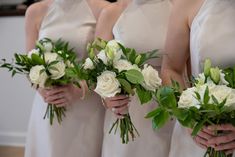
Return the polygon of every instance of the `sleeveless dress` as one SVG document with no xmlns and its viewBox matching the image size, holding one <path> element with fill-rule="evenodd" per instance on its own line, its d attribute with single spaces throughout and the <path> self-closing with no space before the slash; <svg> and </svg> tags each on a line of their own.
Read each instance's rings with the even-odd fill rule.
<svg viewBox="0 0 235 157">
<path fill-rule="evenodd" d="M 122 43 L 126 46 L 131 48 L 135 48 L 139 52 L 143 52 L 152 50 L 157 49 L 163 49 L 167 30 L 167 26 L 170 12 L 171 4 L 169 0 L 134 0 L 121 15 L 115 25 L 113 29 L 114 38 Z M 113 133 L 109 134 L 108 132 L 112 124 L 116 119 L 116 118 L 112 112 L 108 110 L 106 111 L 104 129 L 104 137 L 102 153 L 102 157 L 157 157 L 155 156 L 163 157 L 167 157 L 170 149 L 170 144 L 173 127 L 173 122 L 170 123 L 165 127 L 159 130 L 152 130 L 152 124 L 150 119 L 145 119 L 146 114 L 155 108 L 157 104 L 153 102 L 141 106 L 139 101 L 135 96 L 130 103 L 129 111 L 132 121 L 140 134 L 140 137 L 137 137 L 134 142 L 130 140 L 128 144 L 122 144 L 118 131 L 115 136 Z M 161 59 L 153 59 L 150 63 L 159 70 L 161 63 Z"/>
<path fill-rule="evenodd" d="M 194 19 L 191 27 L 190 38 L 191 60 L 192 70 L 192 74 L 196 76 L 202 71 L 203 63 L 205 59 L 210 58 L 215 66 L 226 67 L 235 65 L 235 17 L 234 19 L 235 11 L 235 0 L 205 0 L 204 4 L 203 4 L 198 13 Z M 190 136 L 187 132 L 185 128 L 181 127 L 179 123 L 176 123 L 173 133 L 172 138 L 172 142 L 171 146 L 170 157 L 201 157 L 205 154 L 205 150 L 196 145 Z M 232 156 L 235 157 L 235 151 Z"/>
<path fill-rule="evenodd" d="M 103 133 L 104 111 L 100 97 L 92 93 L 83 100 L 81 100 L 67 107 L 66 116 L 63 120 L 60 126 L 55 118 L 52 126 L 51 126 L 48 119 L 43 120 L 43 116 L 46 110 L 47 105 L 43 100 L 41 96 L 37 93 L 34 100 L 28 132 L 25 157 L 100 157 L 101 155 Z M 56 40 L 60 38 L 69 42 L 71 47 L 74 47 L 80 59 L 86 56 L 86 44 L 93 40 L 96 22 L 95 18 L 86 1 L 87 0 L 55 0 L 49 8 L 47 13 L 43 20 L 39 34 L 39 38 L 47 37 Z"/>
</svg>

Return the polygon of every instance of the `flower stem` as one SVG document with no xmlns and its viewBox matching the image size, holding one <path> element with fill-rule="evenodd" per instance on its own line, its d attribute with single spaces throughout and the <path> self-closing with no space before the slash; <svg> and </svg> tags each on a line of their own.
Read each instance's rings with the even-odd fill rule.
<svg viewBox="0 0 235 157">
<path fill-rule="evenodd" d="M 121 129 L 120 130 L 120 137 L 122 141 L 123 144 L 127 144 L 128 143 L 130 138 L 128 137 L 131 136 L 132 142 L 136 137 L 136 135 L 139 136 L 139 134 L 137 130 L 132 122 L 129 114 L 126 114 L 123 119 L 117 119 L 113 124 L 110 130 L 109 129 L 109 134 L 111 133 L 114 128 L 115 128 L 114 134 L 116 134 L 117 128 Z"/>
<path fill-rule="evenodd" d="M 52 124 L 53 126 L 54 117 L 56 116 L 58 123 L 61 124 L 63 116 L 64 117 L 65 117 L 65 113 L 66 109 L 65 107 L 57 107 L 57 106 L 52 104 L 48 104 L 46 111 L 44 115 L 43 119 L 48 118 L 51 126 Z"/>
</svg>

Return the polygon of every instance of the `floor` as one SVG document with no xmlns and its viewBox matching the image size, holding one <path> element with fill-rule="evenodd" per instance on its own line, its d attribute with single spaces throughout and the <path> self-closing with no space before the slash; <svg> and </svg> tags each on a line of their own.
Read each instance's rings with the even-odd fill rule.
<svg viewBox="0 0 235 157">
<path fill-rule="evenodd" d="M 0 146 L 0 157 L 23 157 L 24 155 L 24 148 L 22 147 L 12 147 L 4 146 Z"/>
</svg>

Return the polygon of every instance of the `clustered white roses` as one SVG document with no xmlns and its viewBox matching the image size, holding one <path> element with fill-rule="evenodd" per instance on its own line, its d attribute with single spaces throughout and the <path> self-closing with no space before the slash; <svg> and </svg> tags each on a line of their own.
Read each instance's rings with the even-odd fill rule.
<svg viewBox="0 0 235 157">
<path fill-rule="evenodd" d="M 38 65 L 34 66 L 30 69 L 29 76 L 31 82 L 36 85 L 39 85 L 39 87 L 44 87 L 46 82 L 48 78 L 55 80 L 59 79 L 65 75 L 65 70 L 67 65 L 69 67 L 73 66 L 71 62 L 70 64 L 67 60 L 66 65 L 60 56 L 57 53 L 53 52 L 52 53 L 53 46 L 51 42 L 47 42 L 43 43 L 44 52 L 41 56 L 39 53 L 39 49 L 35 49 L 31 50 L 28 54 L 28 57 L 31 58 L 33 53 L 39 56 L 44 60 L 46 65 L 48 65 L 48 69 L 49 75 L 46 71 L 46 68 L 42 65 Z"/>
<path fill-rule="evenodd" d="M 186 108 L 195 107 L 199 109 L 201 107 L 200 105 L 204 100 L 204 95 L 207 88 L 208 88 L 209 92 L 209 103 L 212 104 L 216 104 L 213 99 L 212 96 L 219 102 L 217 103 L 221 103 L 225 100 L 226 100 L 225 105 L 226 106 L 234 108 L 235 106 L 235 89 L 230 88 L 225 85 L 217 85 L 213 83 L 209 82 L 210 83 L 206 83 L 200 86 L 189 88 L 184 91 L 183 92 L 180 97 L 180 99 L 178 103 L 179 108 Z M 196 96 L 196 92 L 200 95 L 200 99 Z"/>
<path fill-rule="evenodd" d="M 136 64 L 132 64 L 131 62 L 127 60 L 120 46 L 117 41 L 113 40 L 111 40 L 106 44 L 105 48 L 100 51 L 94 58 L 95 59 L 87 58 L 84 63 L 82 67 L 86 70 L 92 70 L 95 68 L 93 60 L 94 61 L 99 59 L 106 65 L 110 65 L 117 69 L 119 73 L 133 69 L 138 71 L 142 73 L 144 80 L 142 84 L 141 85 L 147 90 L 153 91 L 154 92 L 161 86 L 162 82 L 162 81 L 159 76 L 157 69 L 156 71 L 152 66 L 145 64 L 143 70 L 141 70 Z M 115 77 L 116 76 L 114 72 L 106 71 L 105 70 L 97 79 L 97 86 L 95 91 L 103 97 L 115 96 L 116 93 L 117 95 L 117 91 L 121 92 L 120 88 L 119 87 L 120 85 Z M 137 58 L 140 59 L 141 56 Z"/>
</svg>

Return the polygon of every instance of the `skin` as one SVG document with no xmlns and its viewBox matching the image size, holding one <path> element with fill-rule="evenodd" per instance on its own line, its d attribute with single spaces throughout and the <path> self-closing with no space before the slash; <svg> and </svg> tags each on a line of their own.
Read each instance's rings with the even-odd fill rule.
<svg viewBox="0 0 235 157">
<path fill-rule="evenodd" d="M 110 40 L 114 39 L 113 33 L 112 30 L 116 22 L 122 13 L 127 7 L 128 5 L 131 1 L 129 0 L 120 0 L 115 3 L 110 4 L 109 6 L 105 7 L 101 13 L 100 17 L 97 23 L 96 31 L 95 36 L 101 38 L 105 40 Z M 128 108 L 128 103 L 130 102 L 130 98 L 129 97 L 124 95 L 119 95 L 121 96 L 110 97 L 112 98 L 107 98 L 104 100 L 105 106 L 111 110 L 118 118 L 122 118 L 124 116 L 122 116 Z"/>
<path fill-rule="evenodd" d="M 190 38 L 190 30 L 192 22 L 194 18 L 198 12 L 204 1 L 205 0 L 175 0 L 173 4 L 172 15 L 171 13 L 170 22 L 168 28 L 168 32 L 165 49 L 167 53 L 163 58 L 162 73 L 163 83 L 168 85 L 171 84 L 171 78 L 178 81 L 183 89 L 186 87 L 185 81 L 184 81 L 183 77 L 187 63 L 190 58 L 190 50 L 189 46 Z M 232 125 L 226 124 L 227 125 L 216 126 L 205 128 L 193 139 L 199 146 L 203 148 L 212 147 L 218 150 L 224 150 L 227 154 L 231 154 L 235 149 L 235 129 Z M 229 132 L 225 135 L 219 136 L 215 136 L 214 131 L 215 127 L 218 130 L 225 130 Z M 188 131 L 191 132 L 191 130 Z"/>
<path fill-rule="evenodd" d="M 26 38 L 26 50 L 29 51 L 34 48 L 36 42 L 38 38 L 40 27 L 43 19 L 50 5 L 52 4 L 53 0 L 45 0 L 40 2 L 39 2 L 32 5 L 27 9 L 26 14 L 25 26 Z M 39 88 L 38 91 L 43 98 L 46 103 L 50 103 L 61 107 L 64 106 L 70 105 L 77 101 L 81 100 L 80 99 L 83 95 L 84 91 L 81 89 L 71 84 L 59 87 L 54 87 L 49 89 L 45 89 Z M 89 6 L 93 13 L 93 14 L 97 21 L 99 17 L 101 12 L 109 3 L 109 2 L 101 0 L 87 0 L 87 2 Z"/>
</svg>

